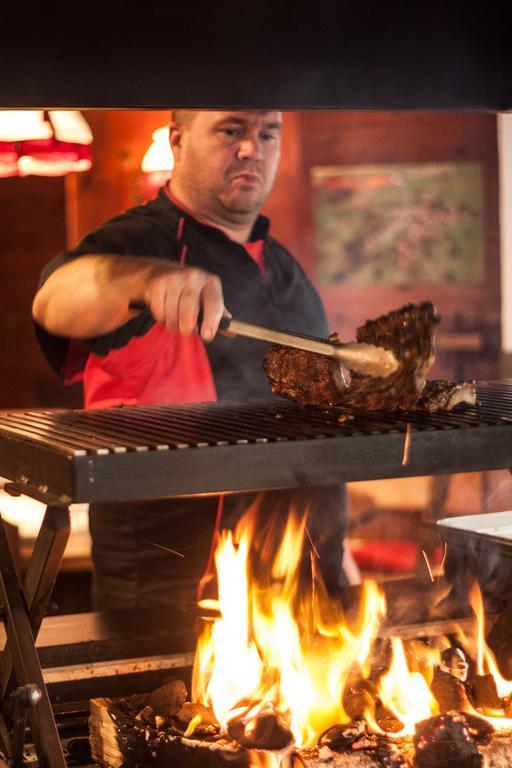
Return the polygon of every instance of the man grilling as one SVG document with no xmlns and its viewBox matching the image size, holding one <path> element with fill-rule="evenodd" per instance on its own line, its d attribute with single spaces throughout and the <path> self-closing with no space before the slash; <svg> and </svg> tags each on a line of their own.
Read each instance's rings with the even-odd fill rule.
<svg viewBox="0 0 512 768">
<path fill-rule="evenodd" d="M 45 267 L 33 306 L 37 335 L 48 361 L 66 382 L 83 381 L 85 408 L 91 408 L 269 397 L 271 393 L 261 364 L 268 344 L 217 334 L 220 318 L 228 312 L 238 319 L 324 337 L 329 335 L 325 314 L 316 291 L 290 253 L 269 235 L 269 220 L 258 214 L 273 185 L 280 154 L 282 115 L 277 111 L 258 110 L 227 112 L 175 110 L 170 127 L 170 141 L 175 161 L 171 182 L 151 201 L 114 217 Z M 192 600 L 208 562 L 212 538 L 219 526 L 232 526 L 255 499 L 255 493 L 226 496 L 93 505 L 90 510 L 95 607 L 102 609 L 134 609 Z M 343 583 L 344 491 L 340 486 L 263 492 L 260 499 L 261 535 L 272 515 L 285 520 L 292 504 L 299 516 L 308 512 L 308 530 L 313 548 L 319 554 L 319 568 L 330 590 Z M 309 552 L 304 552 L 304 568 L 309 568 Z"/>
</svg>

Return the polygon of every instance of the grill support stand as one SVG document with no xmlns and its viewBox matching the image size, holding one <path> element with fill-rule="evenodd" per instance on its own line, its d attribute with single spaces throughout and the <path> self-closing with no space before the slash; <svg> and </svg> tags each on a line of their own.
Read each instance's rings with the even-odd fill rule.
<svg viewBox="0 0 512 768">
<path fill-rule="evenodd" d="M 35 645 L 36 640 L 58 574 L 70 531 L 70 516 L 68 506 L 48 505 L 26 573 L 22 588 L 16 574 L 14 563 L 5 532 L 3 521 L 0 514 L 0 585 L 4 608 L 3 620 L 7 639 L 0 666 L 0 682 L 2 698 L 4 703 L 15 686 L 37 686 L 41 693 L 41 698 L 37 705 L 29 708 L 27 714 L 40 768 L 66 768 L 63 751 Z M 9 734 L 9 743 L 2 745 L 11 757 L 13 753 L 13 736 L 8 727 L 1 727 L 0 735 Z"/>
</svg>

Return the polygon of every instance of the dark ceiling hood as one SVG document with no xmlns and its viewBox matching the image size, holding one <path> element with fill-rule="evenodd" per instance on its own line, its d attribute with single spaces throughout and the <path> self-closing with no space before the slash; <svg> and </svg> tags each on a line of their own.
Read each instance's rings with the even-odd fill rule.
<svg viewBox="0 0 512 768">
<path fill-rule="evenodd" d="M 287 0 L 228 0 L 201 2 L 110 0 L 101 4 L 92 0 L 80 4 L 36 3 L 25 6 L 10 2 L 2 12 L 2 44 L 0 48 L 0 107 L 156 108 L 183 107 L 272 108 L 411 109 L 506 110 L 512 108 L 511 45 L 505 38 L 506 27 L 501 2 L 480 3 L 442 2 L 363 2 L 356 0 L 318 0 L 292 3 Z"/>
</svg>

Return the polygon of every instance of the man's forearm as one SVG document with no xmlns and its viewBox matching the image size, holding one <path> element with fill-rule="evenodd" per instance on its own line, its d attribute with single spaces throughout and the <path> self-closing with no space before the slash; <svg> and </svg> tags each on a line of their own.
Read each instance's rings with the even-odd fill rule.
<svg viewBox="0 0 512 768">
<path fill-rule="evenodd" d="M 172 268 L 169 264 L 156 259 L 126 256 L 91 255 L 78 258 L 64 264 L 52 273 L 36 295 L 32 310 L 34 319 L 51 333 L 72 338 L 92 338 L 106 334 L 121 326 L 136 314 L 128 308 L 131 300 L 144 301 L 144 291 L 149 274 Z"/>
<path fill-rule="evenodd" d="M 194 267 L 184 266 L 163 259 L 125 256 L 81 256 L 61 266 L 53 272 L 38 292 L 33 303 L 33 317 L 41 325 L 53 334 L 73 338 L 92 338 L 106 334 L 122 326 L 138 312 L 129 309 L 130 301 L 145 303 L 155 321 L 164 325 L 170 330 L 189 335 L 197 331 L 199 313 L 202 309 L 201 336 L 206 343 L 213 339 L 225 310 L 221 282 L 217 276 Z"/>
</svg>

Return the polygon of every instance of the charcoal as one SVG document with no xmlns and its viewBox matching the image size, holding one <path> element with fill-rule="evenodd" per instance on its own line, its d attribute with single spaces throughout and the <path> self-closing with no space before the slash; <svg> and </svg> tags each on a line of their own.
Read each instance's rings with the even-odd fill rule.
<svg viewBox="0 0 512 768">
<path fill-rule="evenodd" d="M 440 669 L 436 668 L 434 672 L 430 688 L 438 704 L 441 713 L 452 711 L 469 711 L 473 709 L 471 702 L 468 695 L 468 688 L 465 683 L 455 677 L 451 674 Z"/>
<path fill-rule="evenodd" d="M 361 720 L 356 720 L 347 724 L 341 725 L 336 725 L 330 728 L 319 737 L 319 747 L 327 746 L 334 751 L 342 751 L 351 748 L 354 743 L 358 741 L 367 734 L 367 730 L 366 723 Z"/>
<path fill-rule="evenodd" d="M 485 675 L 476 675 L 471 680 L 471 686 L 473 695 L 473 699 L 475 707 L 480 708 L 485 711 L 502 711 L 502 703 L 497 690 L 496 683 L 492 675 L 487 674 Z"/>
<path fill-rule="evenodd" d="M 478 743 L 486 744 L 490 742 L 493 734 L 495 733 L 495 729 L 488 720 L 475 714 L 467 712 L 464 712 L 464 719 L 472 736 L 476 739 Z"/>
<path fill-rule="evenodd" d="M 175 714 L 175 718 L 181 726 L 187 727 L 195 716 L 201 716 L 201 722 L 197 727 L 198 731 L 208 726 L 219 726 L 212 709 L 199 703 L 185 702 Z"/>
<path fill-rule="evenodd" d="M 187 692 L 185 684 L 180 680 L 172 680 L 163 685 L 151 693 L 148 698 L 147 702 L 152 708 L 156 714 L 165 717 L 175 715 L 185 702 L 187 697 Z"/>
<path fill-rule="evenodd" d="M 415 768 L 476 768 L 480 768 L 483 764 L 483 757 L 479 752 L 475 741 L 471 735 L 467 724 L 463 716 L 459 712 L 440 715 L 421 722 L 416 725 L 416 732 L 414 737 L 415 753 L 414 764 Z"/>
<path fill-rule="evenodd" d="M 383 768 L 408 768 L 409 764 L 405 757 L 397 747 L 391 744 L 381 746 L 374 752 L 374 760 Z"/>
<path fill-rule="evenodd" d="M 349 686 L 344 690 L 343 699 L 343 706 L 345 711 L 354 721 L 362 718 L 366 710 L 372 708 L 373 703 L 377 696 L 376 687 L 366 680 L 359 680 L 354 684 Z"/>
<path fill-rule="evenodd" d="M 403 728 L 403 723 L 389 710 L 384 706 L 380 700 L 376 700 L 374 716 L 377 723 L 385 732 L 394 733 L 400 732 Z"/>
<path fill-rule="evenodd" d="M 293 735 L 287 724 L 271 704 L 263 706 L 257 714 L 247 717 L 248 709 L 228 722 L 227 729 L 229 736 L 242 746 L 249 749 L 270 750 L 281 750 L 293 744 Z"/>
<path fill-rule="evenodd" d="M 351 748 L 352 751 L 373 750 L 377 750 L 380 742 L 379 738 L 377 734 L 370 733 L 366 733 L 357 740 L 352 743 Z"/>
<path fill-rule="evenodd" d="M 147 704 L 143 709 L 139 711 L 135 717 L 136 720 L 140 720 L 143 723 L 156 727 L 155 714 L 152 708 Z"/>
</svg>

